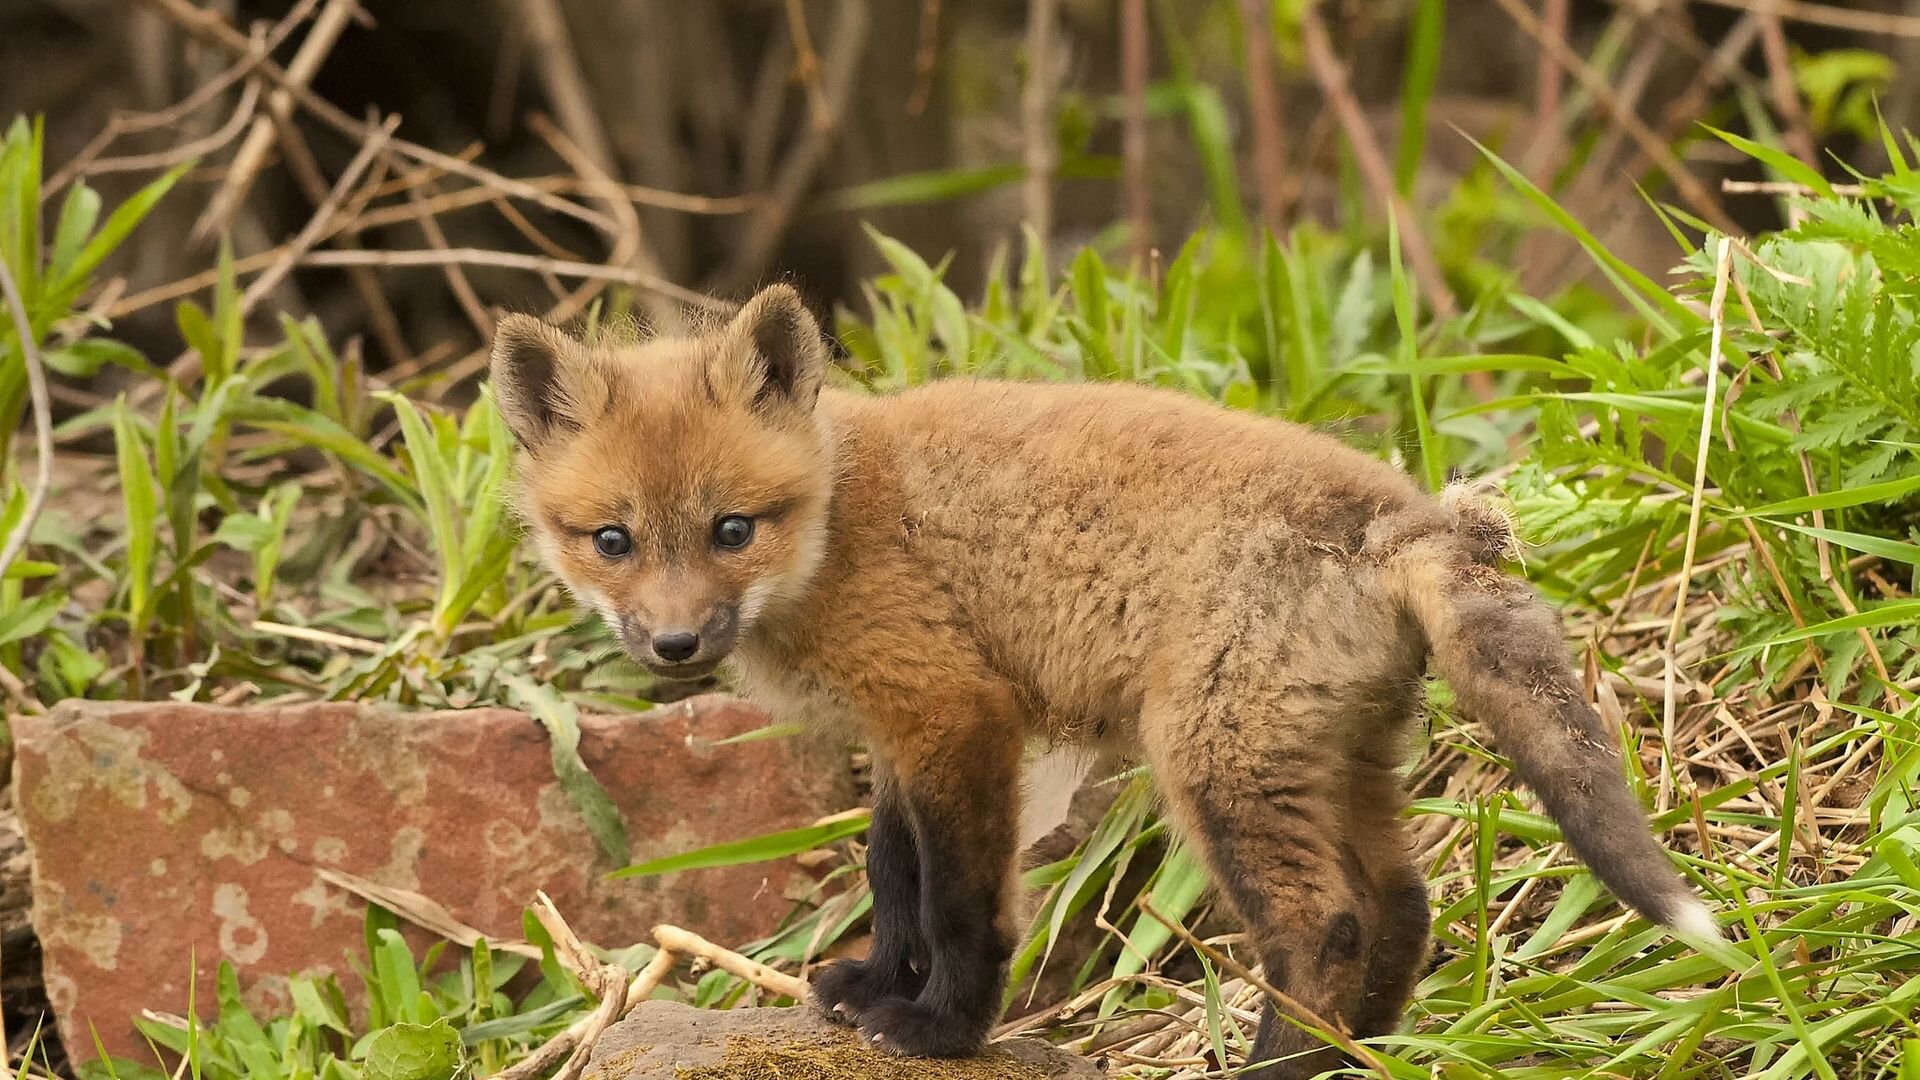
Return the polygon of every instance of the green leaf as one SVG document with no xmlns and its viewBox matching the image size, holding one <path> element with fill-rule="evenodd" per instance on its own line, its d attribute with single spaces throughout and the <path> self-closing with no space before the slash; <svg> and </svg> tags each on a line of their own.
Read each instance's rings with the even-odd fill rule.
<svg viewBox="0 0 1920 1080">
<path fill-rule="evenodd" d="M 631 878 L 653 876 L 682 871 L 764 862 L 806 852 L 839 840 L 864 833 L 871 823 L 871 815 L 863 813 L 838 821 L 767 834 L 743 840 L 722 843 L 625 867 L 612 873 L 611 878 Z"/>
<path fill-rule="evenodd" d="M 49 254 L 49 273 L 57 280 L 67 276 L 77 261 L 86 239 L 97 223 L 102 206 L 101 197 L 84 183 L 76 181 L 70 188 L 57 220 L 52 248 Z"/>
<path fill-rule="evenodd" d="M 1783 179 L 1812 189 L 1815 194 L 1827 198 L 1836 197 L 1833 188 L 1820 172 L 1787 152 L 1702 123 L 1705 129 L 1729 145 L 1769 166 Z"/>
<path fill-rule="evenodd" d="M 1754 517 L 1768 517 L 1806 513 L 1818 510 L 1829 510 L 1865 504 L 1886 504 L 1920 490 L 1920 475 L 1906 478 L 1835 490 L 1764 505 L 1753 509 L 1742 511 L 1741 516 Z"/>
<path fill-rule="evenodd" d="M 1407 375 L 1438 376 L 1497 371 L 1526 371 L 1567 377 L 1573 375 L 1566 363 L 1548 357 L 1522 354 L 1488 354 L 1432 357 L 1397 360 L 1359 361 L 1343 369 L 1351 374 L 1372 375 Z"/>
<path fill-rule="evenodd" d="M 129 616 L 138 631 L 145 623 L 152 584 L 155 538 L 158 531 L 158 503 L 153 472 L 146 447 L 123 396 L 116 401 L 113 417 L 119 478 L 124 508 Z"/>
<path fill-rule="evenodd" d="M 114 210 L 105 224 L 73 259 L 73 263 L 57 286 L 55 290 L 78 289 L 100 264 L 122 243 L 174 185 L 193 166 L 191 162 L 179 165 L 146 186 Z"/>
<path fill-rule="evenodd" d="M 1849 615 L 1794 630 L 1759 642 L 1753 647 L 1765 647 L 1796 642 L 1826 635 L 1859 629 L 1874 629 L 1882 627 L 1914 624 L 1920 626 L 1920 599 L 1905 599 L 1880 604 Z"/>
<path fill-rule="evenodd" d="M 1613 253 L 1587 228 L 1524 175 L 1483 144 L 1468 138 L 1479 151 L 1510 184 L 1576 241 L 1614 285 L 1624 298 L 1666 335 L 1673 336 L 1677 331 L 1705 321 L 1678 299 Z"/>
<path fill-rule="evenodd" d="M 585 821 L 587 828 L 602 851 L 620 865 L 630 862 L 628 839 L 625 824 L 618 810 L 602 785 L 586 768 L 579 754 L 580 734 L 577 709 L 548 686 L 537 684 L 523 676 L 512 675 L 502 678 L 516 704 L 531 713 L 545 726 L 549 734 L 552 760 L 556 778 Z"/>
<path fill-rule="evenodd" d="M 1786 521 L 1776 521 L 1772 524 L 1850 549 L 1878 556 L 1893 561 L 1920 566 L 1920 545 L 1865 534 L 1806 526 Z"/>
<path fill-rule="evenodd" d="M 1444 36 L 1445 0 L 1417 0 L 1408 42 L 1402 76 L 1400 137 L 1395 173 L 1396 187 L 1402 196 L 1410 197 L 1423 159 L 1428 109 L 1436 84 Z"/>
<path fill-rule="evenodd" d="M 983 192 L 1021 181 L 1027 170 L 1020 162 L 976 168 L 954 168 L 896 175 L 831 192 L 822 197 L 821 208 L 827 210 L 862 210 L 901 205 L 918 205 L 954 199 Z"/>
<path fill-rule="evenodd" d="M 397 1023 L 376 1034 L 368 1046 L 364 1074 L 365 1080 L 454 1080 L 466 1073 L 467 1065 L 459 1032 L 445 1019 L 441 1018 L 426 1026 L 405 1022 Z"/>
</svg>

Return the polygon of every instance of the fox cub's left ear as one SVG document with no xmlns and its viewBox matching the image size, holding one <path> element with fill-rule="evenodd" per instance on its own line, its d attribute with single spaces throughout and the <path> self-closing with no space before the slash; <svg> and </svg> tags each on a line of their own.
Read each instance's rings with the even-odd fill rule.
<svg viewBox="0 0 1920 1080">
<path fill-rule="evenodd" d="M 827 354 L 820 328 L 793 287 L 778 283 L 762 290 L 744 305 L 726 331 L 728 360 L 737 363 L 744 359 L 748 390 L 755 405 L 784 404 L 808 413 L 814 406 L 823 380 Z"/>
</svg>

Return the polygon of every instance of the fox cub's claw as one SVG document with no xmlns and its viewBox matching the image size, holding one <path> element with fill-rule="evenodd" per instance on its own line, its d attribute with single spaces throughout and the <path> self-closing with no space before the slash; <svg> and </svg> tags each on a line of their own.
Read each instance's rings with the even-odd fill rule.
<svg viewBox="0 0 1920 1080">
<path fill-rule="evenodd" d="M 836 1024 L 856 1026 L 867 1007 L 884 998 L 909 994 L 916 988 L 904 985 L 895 971 L 881 968 L 864 961 L 844 960 L 827 966 L 812 977 L 808 994 L 809 1002 L 826 1019 Z"/>
<path fill-rule="evenodd" d="M 875 1048 L 900 1056 L 945 1058 L 966 1057 L 979 1053 L 985 1045 L 991 1018 L 967 1014 L 937 1012 L 918 1002 L 898 997 L 892 997 L 875 1002 L 862 1011 L 858 1027 L 863 1039 Z"/>
</svg>

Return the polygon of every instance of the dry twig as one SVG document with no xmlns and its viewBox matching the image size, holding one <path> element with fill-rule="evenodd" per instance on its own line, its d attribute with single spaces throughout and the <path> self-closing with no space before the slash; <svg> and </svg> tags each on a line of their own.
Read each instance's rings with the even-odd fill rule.
<svg viewBox="0 0 1920 1080">
<path fill-rule="evenodd" d="M 1561 38 L 1553 36 L 1521 0 L 1495 0 L 1522 30 L 1535 40 L 1586 89 L 1608 114 L 1668 176 L 1669 180 L 1694 211 L 1720 231 L 1730 233 L 1738 231 L 1712 194 L 1685 166 L 1672 151 L 1619 97 L 1603 78 Z"/>
<path fill-rule="evenodd" d="M 1308 5 L 1301 13 L 1302 40 L 1308 65 L 1341 126 L 1362 175 L 1377 202 L 1385 206 L 1398 222 L 1401 242 L 1414 275 L 1437 316 L 1444 321 L 1458 313 L 1458 305 L 1417 219 L 1397 190 L 1390 167 L 1349 84 L 1346 68 L 1336 55 L 1318 7 Z"/>
<path fill-rule="evenodd" d="M 1810 122 L 1796 85 L 1788 42 L 1778 11 L 1780 0 L 1764 0 L 1754 11 L 1768 69 L 1768 83 L 1775 106 L 1783 122 L 1785 138 L 1789 148 L 1802 162 L 1818 171 L 1820 165 Z"/>
<path fill-rule="evenodd" d="M 923 0 L 920 18 L 919 41 L 915 58 L 915 81 L 906 106 L 907 116 L 919 117 L 925 110 L 931 97 L 937 60 L 939 38 L 938 34 L 941 0 Z"/>
<path fill-rule="evenodd" d="M 1022 188 L 1023 219 L 1044 244 L 1050 238 L 1052 225 L 1051 185 L 1057 166 L 1057 141 L 1053 123 L 1053 105 L 1061 66 L 1056 55 L 1057 0 L 1029 0 L 1025 43 L 1026 69 L 1022 91 L 1020 115 L 1025 173 Z"/>
<path fill-rule="evenodd" d="M 256 119 L 192 232 L 195 242 L 201 242 L 220 230 L 244 198 L 275 139 L 276 122 L 282 122 L 292 112 L 293 100 L 290 89 L 283 87 L 269 95 L 266 106 L 269 116 Z M 313 24 L 286 71 L 289 82 L 306 87 L 333 48 L 357 7 L 357 0 L 330 0 Z"/>
<path fill-rule="evenodd" d="M 706 959 L 716 966 L 775 994 L 799 1000 L 805 999 L 808 984 L 803 980 L 776 970 L 734 951 L 715 944 L 696 934 L 678 927 L 663 924 L 653 927 L 653 937 L 662 949 L 683 955 Z"/>
<path fill-rule="evenodd" d="M 532 52 L 561 127 L 581 154 L 592 161 L 598 173 L 609 176 L 617 171 L 614 152 L 580 66 L 565 16 L 558 0 L 513 0 L 503 6 L 522 15 L 533 46 Z"/>
<path fill-rule="evenodd" d="M 1770 7 L 1778 16 L 1798 22 L 1866 33 L 1908 37 L 1920 37 L 1920 17 L 1883 12 L 1867 11 L 1831 4 L 1809 2 L 1805 0 L 1700 0 L 1705 3 L 1751 13 Z"/>
<path fill-rule="evenodd" d="M 1238 0 L 1246 49 L 1245 63 L 1249 113 L 1254 142 L 1254 169 L 1262 220 L 1267 229 L 1277 235 L 1284 234 L 1288 197 L 1288 170 L 1284 132 L 1280 117 L 1280 98 L 1273 71 L 1272 0 Z"/>
<path fill-rule="evenodd" d="M 612 281 L 654 291 L 703 309 L 730 312 L 738 305 L 678 286 L 667 280 L 626 267 L 566 261 L 518 253 L 468 248 L 454 248 L 445 250 L 327 250 L 311 252 L 299 261 L 304 266 L 434 267 L 452 264 L 520 269 L 566 277 Z"/>
<path fill-rule="evenodd" d="M 1675 588 L 1674 610 L 1668 629 L 1664 653 L 1665 667 L 1663 686 L 1662 741 L 1669 763 L 1661 772 L 1658 806 L 1663 811 L 1671 806 L 1675 759 L 1676 679 L 1678 663 L 1674 652 L 1682 633 L 1684 612 L 1689 595 L 1702 513 L 1717 394 L 1718 374 L 1723 355 L 1725 302 L 1731 273 L 1733 249 L 1731 238 L 1721 236 L 1716 249 L 1715 282 L 1709 308 L 1711 331 L 1702 422 L 1696 453 L 1695 474 L 1683 560 Z"/>
<path fill-rule="evenodd" d="M 280 255 L 242 294 L 239 307 L 243 315 L 249 312 L 268 294 L 281 283 L 297 264 L 326 233 L 335 216 L 366 170 L 386 147 L 399 121 L 399 117 L 389 117 L 360 148 L 301 231 L 281 251 Z"/>
<path fill-rule="evenodd" d="M 827 57 L 828 69 L 824 77 L 827 106 L 836 122 L 825 127 L 811 127 L 772 172 L 777 177 L 770 195 L 742 226 L 740 246 L 733 259 L 712 278 L 711 289 L 724 292 L 743 288 L 761 275 L 784 236 L 799 205 L 824 162 L 838 126 L 836 119 L 845 112 L 853 87 L 854 78 L 867 43 L 869 23 L 868 0 L 839 0 Z"/>
<path fill-rule="evenodd" d="M 1136 266 L 1144 268 L 1153 242 L 1153 233 L 1148 174 L 1147 120 L 1145 99 L 1148 74 L 1148 21 L 1146 0 L 1122 0 L 1121 21 L 1121 70 L 1125 108 L 1123 147 L 1125 200 L 1129 239 Z"/>
</svg>

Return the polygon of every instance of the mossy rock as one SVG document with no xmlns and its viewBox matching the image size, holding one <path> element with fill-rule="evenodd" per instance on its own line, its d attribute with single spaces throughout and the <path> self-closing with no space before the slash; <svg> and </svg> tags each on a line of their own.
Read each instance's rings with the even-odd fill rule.
<svg viewBox="0 0 1920 1080">
<path fill-rule="evenodd" d="M 973 1059 L 939 1060 L 899 1058 L 864 1046 L 853 1032 L 828 1024 L 804 1008 L 700 1010 L 676 1002 L 648 1001 L 602 1034 L 585 1072 L 585 1080 L 1054 1080 L 1103 1077 L 1105 1072 L 1084 1059 L 1039 1040 L 1017 1039 L 994 1044 L 982 1055 Z"/>
</svg>

